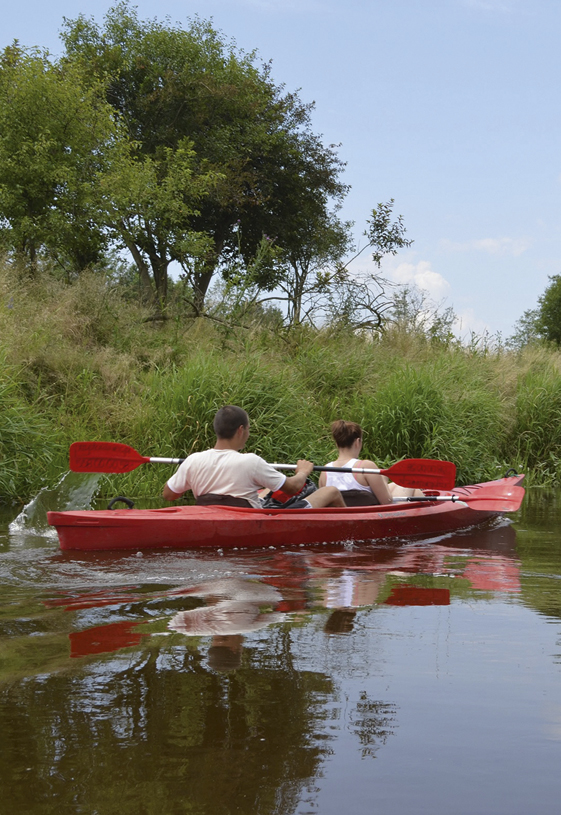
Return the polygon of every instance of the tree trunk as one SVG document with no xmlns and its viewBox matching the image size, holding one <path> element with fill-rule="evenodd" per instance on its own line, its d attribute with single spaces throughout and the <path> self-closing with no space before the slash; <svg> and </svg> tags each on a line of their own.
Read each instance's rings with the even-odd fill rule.
<svg viewBox="0 0 561 815">
<path fill-rule="evenodd" d="M 154 294 L 154 290 L 148 266 L 145 261 L 140 251 L 132 239 L 128 234 L 123 224 L 122 226 L 121 235 L 132 256 L 139 273 L 141 289 L 141 297 L 144 302 L 153 304 L 155 299 Z"/>
<path fill-rule="evenodd" d="M 220 255 L 224 247 L 224 238 L 215 236 L 214 241 L 214 251 L 205 258 L 201 265 L 201 271 L 194 273 L 192 279 L 194 294 L 194 311 L 197 316 L 203 313 L 205 304 L 206 295 L 217 266 Z"/>
<path fill-rule="evenodd" d="M 215 264 L 206 263 L 203 272 L 197 273 L 193 276 L 194 299 L 194 311 L 198 317 L 204 310 L 206 296 L 215 268 Z"/>
<path fill-rule="evenodd" d="M 165 254 L 165 249 L 158 252 L 154 246 L 149 251 L 149 257 L 156 289 L 156 295 L 160 311 L 164 311 L 167 303 L 168 285 L 168 271 L 169 261 Z"/>
</svg>

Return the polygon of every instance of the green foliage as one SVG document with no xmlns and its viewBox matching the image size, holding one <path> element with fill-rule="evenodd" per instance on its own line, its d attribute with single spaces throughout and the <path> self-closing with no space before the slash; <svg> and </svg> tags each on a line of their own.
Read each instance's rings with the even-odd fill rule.
<svg viewBox="0 0 561 815">
<path fill-rule="evenodd" d="M 380 458 L 387 463 L 406 457 L 437 458 L 454 461 L 458 469 L 458 482 L 465 483 L 496 476 L 501 466 L 500 440 L 504 431 L 504 416 L 499 395 L 489 384 L 479 380 L 473 362 L 467 364 L 463 354 L 453 354 L 441 359 L 437 356 L 421 367 L 415 368 L 406 365 L 390 372 L 371 397 L 357 398 L 351 412 L 366 429 L 365 449 L 371 452 L 373 459 Z"/>
<path fill-rule="evenodd" d="M 410 247 L 414 241 L 405 238 L 406 229 L 404 225 L 402 216 L 398 216 L 397 220 L 392 224 L 391 220 L 394 201 L 392 198 L 389 202 L 381 203 L 372 209 L 372 215 L 368 222 L 368 228 L 365 234 L 368 238 L 368 245 L 373 251 L 372 256 L 375 263 L 379 268 L 382 258 L 388 254 L 396 255 L 400 249 Z"/>
<path fill-rule="evenodd" d="M 538 327 L 539 311 L 537 308 L 525 311 L 521 318 L 514 325 L 515 330 L 513 335 L 508 338 L 507 342 L 507 346 L 514 350 L 519 350 L 540 340 L 540 333 Z"/>
<path fill-rule="evenodd" d="M 368 242 L 357 254 L 343 262 L 339 258 L 333 258 L 330 266 L 318 276 L 327 295 L 325 310 L 332 325 L 348 330 L 372 330 L 379 332 L 387 327 L 387 314 L 392 307 L 392 300 L 385 291 L 391 284 L 380 276 L 379 271 L 383 257 L 387 255 L 396 255 L 399 250 L 411 246 L 413 241 L 405 238 L 406 230 L 400 215 L 395 222 L 391 222 L 394 199 L 374 207 L 365 232 Z M 372 259 L 374 263 L 374 270 L 351 271 L 351 265 L 366 249 L 372 249 Z M 348 244 L 341 248 L 341 254 L 349 249 Z"/>
<path fill-rule="evenodd" d="M 534 470 L 538 479 L 557 484 L 561 483 L 561 378 L 557 370 L 549 367 L 531 371 L 521 379 L 516 400 L 516 420 L 511 433 L 511 443 L 515 447 L 518 458 L 527 467 Z"/>
<path fill-rule="evenodd" d="M 521 465 L 535 482 L 556 483 L 561 479 L 561 355 L 545 348 L 518 352 L 479 353 L 456 345 L 422 342 L 412 334 L 377 338 L 346 331 L 319 331 L 303 326 L 287 334 L 261 327 L 251 330 L 231 328 L 227 334 L 203 320 L 154 322 L 146 319 L 148 312 L 129 301 L 113 277 L 87 273 L 71 285 L 40 272 L 35 279 L 21 279 L 12 265 L 0 263 L 0 331 L 2 354 L 0 365 L 0 500 L 29 500 L 42 487 L 56 483 L 67 469 L 67 452 L 71 441 L 97 439 L 129 443 L 145 455 L 177 457 L 213 444 L 212 419 L 217 408 L 226 403 L 240 403 L 251 415 L 251 433 L 248 448 L 269 460 L 291 463 L 304 456 L 318 463 L 330 460 L 335 452 L 328 428 L 335 418 L 355 419 L 365 427 L 365 455 L 384 466 L 404 457 L 436 457 L 456 462 L 459 483 L 471 483 L 502 475 L 508 467 Z M 102 494 L 156 497 L 174 468 L 154 464 L 104 481 Z"/>
<path fill-rule="evenodd" d="M 557 346 L 561 345 L 561 275 L 554 275 L 549 278 L 551 282 L 545 291 L 538 301 L 539 305 L 538 310 L 537 329 L 540 335 Z"/>
<path fill-rule="evenodd" d="M 138 272 L 135 290 L 160 320 L 169 317 L 169 267 L 182 270 L 182 292 L 175 287 L 173 305 L 181 298 L 184 313 L 225 321 L 224 305 L 208 310 L 207 293 L 218 275 L 224 283 L 234 322 L 267 314 L 271 301 L 282 304 L 286 325 L 336 323 L 342 328 L 381 328 L 388 302 L 378 271 L 382 257 L 409 246 L 401 216 L 392 222 L 393 199 L 374 208 L 366 232 L 376 272 L 351 275 L 347 256 L 352 250 L 351 223 L 342 221 L 338 214 L 348 188 L 341 180 L 343 166 L 333 145 L 325 146 L 312 129 L 312 106 L 273 82 L 270 64 L 262 63 L 255 54 L 241 52 L 208 22 L 195 18 L 184 28 L 155 20 L 141 21 L 135 7 L 125 0 L 109 9 L 102 25 L 81 15 L 63 23 L 64 55 L 56 61 L 39 49 L 24 51 L 15 44 L 0 54 L 0 244 L 35 273 L 41 265 L 70 282 L 86 269 L 114 265 L 115 253 L 128 254 Z"/>
<path fill-rule="evenodd" d="M 527 310 L 516 324 L 514 334 L 509 340 L 509 346 L 515 349 L 519 349 L 540 340 L 552 343 L 557 347 L 561 347 L 561 275 L 554 275 L 549 277 L 550 282 L 543 293 L 538 299 L 538 306 L 534 309 Z"/>
<path fill-rule="evenodd" d="M 363 423 L 365 427 L 372 435 L 372 444 L 384 459 L 394 456 L 401 457 L 433 457 L 435 445 L 435 438 L 442 423 L 446 421 L 446 406 L 441 390 L 426 373 L 405 367 L 392 374 L 386 383 L 379 388 L 365 406 Z"/>
<path fill-rule="evenodd" d="M 387 330 L 411 335 L 416 342 L 428 342 L 445 346 L 457 345 L 458 341 L 452 331 L 457 318 L 452 307 L 442 308 L 432 302 L 425 291 L 415 286 L 405 286 L 393 294 L 391 309 L 388 313 Z"/>
<path fill-rule="evenodd" d="M 129 139 L 129 148 L 108 181 L 107 200 L 114 213 L 109 226 L 133 256 L 147 289 L 150 276 L 155 282 L 158 296 L 165 302 L 167 269 L 171 261 L 180 263 L 190 288 L 192 312 L 202 314 L 208 289 L 216 270 L 226 268 L 240 250 L 248 268 L 254 261 L 264 236 L 271 236 L 286 253 L 302 245 L 302 226 L 315 225 L 326 218 L 330 202 L 338 202 L 347 190 L 338 178 L 343 166 L 332 147 L 325 147 L 311 129 L 311 106 L 302 103 L 296 93 L 286 93 L 271 80 L 269 65 L 260 64 L 255 55 L 239 51 L 208 23 L 195 18 L 186 29 L 154 21 L 140 21 L 135 8 L 122 1 L 108 11 L 103 28 L 84 16 L 65 22 L 63 38 L 66 49 L 64 63 L 87 67 L 92 77 L 107 84 L 106 99 L 116 110 Z M 276 283 L 276 272 L 271 265 L 272 276 L 261 276 L 260 289 L 271 289 Z"/>
<path fill-rule="evenodd" d="M 103 230 L 95 225 L 99 218 L 95 180 L 115 133 L 112 110 L 102 99 L 101 81 L 84 88 L 82 71 L 76 66 L 55 66 L 38 50 L 26 52 L 13 45 L 0 53 L 0 239 L 3 245 L 34 267 L 41 250 L 63 265 L 68 261 L 76 272 L 100 260 L 106 244 Z"/>
<path fill-rule="evenodd" d="M 43 415 L 42 406 L 37 399 L 31 402 L 25 399 L 21 390 L 21 372 L 8 365 L 3 355 L 0 355 L 0 470 L 0 498 L 25 499 L 44 481 L 54 459 L 60 456 L 61 447 L 59 435 Z"/>
</svg>

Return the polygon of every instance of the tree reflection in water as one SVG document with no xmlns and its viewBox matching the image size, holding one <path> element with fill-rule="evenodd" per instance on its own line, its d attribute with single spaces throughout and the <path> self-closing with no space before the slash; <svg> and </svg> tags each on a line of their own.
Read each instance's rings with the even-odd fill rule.
<svg viewBox="0 0 561 815">
<path fill-rule="evenodd" d="M 330 708 L 342 706 L 337 687 L 326 673 L 295 668 L 290 625 L 282 623 L 284 614 L 273 611 L 273 604 L 283 599 L 278 590 L 266 584 L 233 579 L 212 582 L 188 592 L 205 598 L 209 605 L 174 614 L 168 626 L 176 631 L 169 639 L 143 638 L 141 648 L 87 663 L 72 661 L 78 668 L 32 677 L 3 687 L 0 692 L 0 727 L 9 750 L 0 759 L 0 776 L 5 779 L 3 793 L 15 812 L 43 812 L 39 802 L 55 802 L 61 811 L 141 813 L 293 813 L 302 797 L 311 794 L 323 760 L 330 754 L 330 738 L 321 726 Z M 390 705 L 369 701 L 364 695 L 349 724 L 367 755 L 391 733 Z M 272 623 L 277 625 L 249 641 L 243 637 Z M 130 641 L 130 623 L 126 622 L 123 646 L 140 644 Z M 95 627 L 93 643 L 105 642 Z M 211 635 L 210 646 L 200 636 Z"/>
<path fill-rule="evenodd" d="M 373 758 L 397 728 L 397 705 L 372 691 L 373 665 L 366 662 L 367 632 L 362 621 L 378 607 L 396 605 L 448 605 L 451 585 L 456 597 L 474 597 L 476 592 L 520 590 L 518 567 L 509 535 L 490 536 L 489 551 L 470 549 L 470 535 L 455 536 L 455 547 L 444 542 L 331 551 L 253 553 L 225 560 L 223 576 L 197 585 L 153 584 L 137 579 L 141 564 L 130 559 L 135 579 L 112 588 L 94 587 L 88 593 L 70 588 L 39 603 L 32 593 L 2 626 L 7 635 L 0 654 L 6 660 L 0 674 L 1 787 L 0 812 L 49 813 L 53 811 L 128 815 L 223 814 L 289 815 L 303 802 L 312 809 L 318 782 L 334 749 L 334 739 L 346 731 L 364 759 Z M 195 573 L 209 574 L 203 557 L 188 562 Z M 353 691 L 341 680 L 352 676 Z M 170 554 L 170 569 L 177 569 L 177 562 Z"/>
</svg>

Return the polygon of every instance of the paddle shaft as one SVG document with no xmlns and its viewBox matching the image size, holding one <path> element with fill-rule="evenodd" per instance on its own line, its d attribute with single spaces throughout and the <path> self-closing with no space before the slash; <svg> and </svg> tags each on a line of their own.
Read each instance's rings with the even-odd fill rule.
<svg viewBox="0 0 561 815">
<path fill-rule="evenodd" d="M 317 472 L 345 472 L 365 474 L 390 474 L 390 469 L 383 469 L 338 467 L 314 465 L 313 470 Z M 155 457 L 145 457 L 145 460 L 138 463 L 155 463 L 172 464 L 179 465 L 186 459 L 177 458 Z M 279 470 L 296 470 L 298 465 L 279 463 L 272 463 L 271 466 Z M 103 466 L 103 462 L 98 462 Z"/>
<path fill-rule="evenodd" d="M 146 457 L 142 456 L 133 448 L 125 444 L 108 442 L 74 442 L 70 448 L 70 469 L 75 472 L 126 473 L 145 463 L 162 463 L 178 465 L 185 460 L 180 458 Z M 404 459 L 384 470 L 361 468 L 314 466 L 315 471 L 329 471 L 387 475 L 397 484 L 403 487 L 441 490 L 448 491 L 454 487 L 455 466 L 452 462 L 428 459 Z M 487 497 L 474 494 L 463 495 L 395 497 L 394 500 L 419 501 L 443 501 L 461 502 L 468 505 L 475 504 L 473 508 L 483 511 L 503 512 L 516 511 L 520 506 L 524 493 L 523 487 L 513 486 L 505 493 Z M 277 469 L 296 470 L 297 465 L 276 463 L 271 465 Z"/>
<path fill-rule="evenodd" d="M 340 467 L 328 466 L 314 465 L 312 470 L 319 472 L 345 472 L 365 474 L 374 474 L 389 475 L 392 469 L 393 468 L 383 469 L 361 468 L 355 467 L 351 468 L 347 467 Z M 271 466 L 280 470 L 296 470 L 297 465 L 277 463 L 273 463 Z"/>
<path fill-rule="evenodd" d="M 388 474 L 391 470 L 360 468 L 338 467 L 314 465 L 313 470 L 319 472 L 345 472 L 365 474 Z M 178 458 L 154 457 L 145 457 L 145 460 L 138 463 L 155 463 L 172 464 L 179 465 L 186 459 Z M 298 465 L 279 463 L 272 463 L 271 466 L 279 470 L 296 470 Z M 99 464 L 104 464 L 100 460 Z"/>
</svg>

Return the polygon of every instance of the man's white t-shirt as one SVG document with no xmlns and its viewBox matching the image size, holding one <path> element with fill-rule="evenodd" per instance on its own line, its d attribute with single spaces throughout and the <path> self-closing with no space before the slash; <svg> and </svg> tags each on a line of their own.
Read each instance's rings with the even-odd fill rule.
<svg viewBox="0 0 561 815">
<path fill-rule="evenodd" d="M 190 489 L 196 497 L 210 493 L 233 496 L 245 499 L 254 507 L 259 507 L 258 490 L 264 488 L 274 491 L 281 488 L 287 478 L 260 457 L 251 453 L 242 453 L 229 449 L 213 449 L 191 454 L 181 465 L 176 472 L 167 482 L 169 489 L 176 493 L 181 494 Z"/>
</svg>

